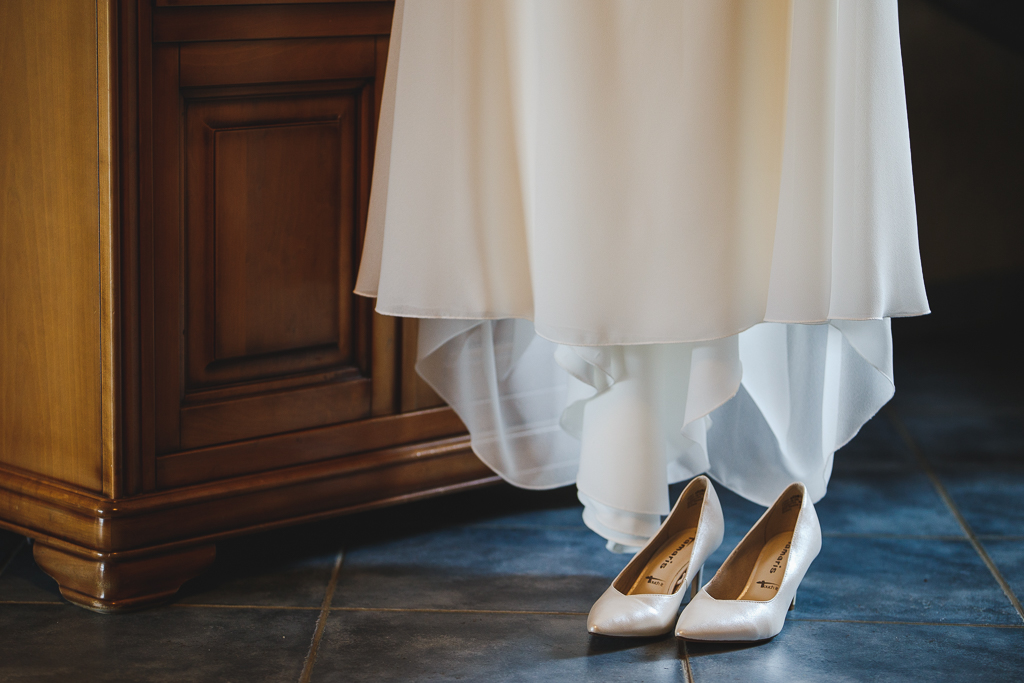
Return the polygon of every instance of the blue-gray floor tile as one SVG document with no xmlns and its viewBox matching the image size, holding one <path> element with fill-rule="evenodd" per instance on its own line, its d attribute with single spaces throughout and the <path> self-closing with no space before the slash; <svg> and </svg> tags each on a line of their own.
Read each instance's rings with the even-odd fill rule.
<svg viewBox="0 0 1024 683">
<path fill-rule="evenodd" d="M 970 543 L 963 541 L 918 539 L 837 538 L 823 538 L 822 551 L 811 566 L 800 587 L 795 616 L 806 618 L 1013 625 L 1019 623 L 1019 617 Z"/>
<path fill-rule="evenodd" d="M 967 522 L 977 534 L 1018 536 L 1024 534 L 1024 446 L 1024 420 L 1013 414 L 985 414 L 969 416 L 926 416 L 905 418 L 907 426 Z"/>
<path fill-rule="evenodd" d="M 771 683 L 869 682 L 890 683 L 929 681 L 946 681 L 987 683 L 1019 680 L 1024 669 L 1024 629 L 981 627 L 803 622 L 790 619 L 779 636 L 766 643 L 754 646 L 686 644 L 695 683 L 746 682 Z"/>
<path fill-rule="evenodd" d="M 438 530 L 414 536 L 347 549 L 334 598 L 334 605 L 356 607 L 528 610 L 566 612 L 586 612 L 628 560 L 628 556 L 612 554 L 605 550 L 603 539 L 586 529 L 568 530 L 557 528 L 490 528 L 470 525 Z"/>
<path fill-rule="evenodd" d="M 922 538 L 824 537 L 821 553 L 811 566 L 800 587 L 795 615 L 807 618 L 921 622 L 1015 624 L 1018 616 L 969 542 Z M 705 568 L 704 582 L 708 581 L 733 547 L 728 541 L 710 558 Z"/>
<path fill-rule="evenodd" d="M 882 414 L 869 421 L 849 444 L 836 453 L 833 471 L 826 495 L 816 505 L 822 524 L 823 532 L 827 534 L 868 534 L 938 536 L 962 536 L 961 529 L 888 419 Z M 726 537 L 713 563 L 717 566 L 764 512 L 765 508 L 741 497 L 720 484 L 715 484 L 725 515 Z M 682 483 L 671 487 L 676 496 L 682 489 Z"/>
<path fill-rule="evenodd" d="M 1 605 L 0 618 L 0 679 L 7 683 L 86 681 L 90 683 L 157 683 L 249 681 L 298 681 L 319 611 L 313 610 L 272 610 L 166 607 L 125 615 L 99 615 L 68 605 Z"/>
<path fill-rule="evenodd" d="M 963 536 L 962 530 L 926 475 L 919 471 L 877 473 L 834 473 L 826 494 L 815 506 L 824 534 L 869 534 L 886 535 Z"/>
<path fill-rule="evenodd" d="M 653 639 L 614 639 L 587 634 L 584 617 L 544 615 L 333 611 L 327 623 L 313 671 L 313 682 L 354 681 L 486 681 L 490 683 L 518 682 L 585 681 L 648 683 L 687 681 L 679 642 L 671 636 Z"/>
<path fill-rule="evenodd" d="M 1008 582 L 1018 601 L 1024 601 L 1024 540 L 1003 540 L 987 539 L 982 542 L 985 549 L 1006 581 Z"/>
<path fill-rule="evenodd" d="M 945 472 L 938 473 L 955 504 L 975 533 L 981 535 L 1024 536 L 1024 472 Z"/>
</svg>

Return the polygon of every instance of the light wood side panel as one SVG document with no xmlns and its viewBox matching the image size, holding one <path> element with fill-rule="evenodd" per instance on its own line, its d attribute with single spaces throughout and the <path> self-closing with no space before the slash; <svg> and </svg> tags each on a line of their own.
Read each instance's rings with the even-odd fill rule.
<svg viewBox="0 0 1024 683">
<path fill-rule="evenodd" d="M 115 0 L 96 0 L 96 25 L 97 169 L 99 260 L 100 274 L 101 420 L 102 475 L 103 493 L 109 497 L 115 497 L 123 491 L 123 479 L 120 458 L 121 413 L 120 406 L 120 322 L 121 318 L 119 234 L 116 230 L 119 192 L 117 133 L 115 119 L 117 107 L 116 52 L 116 31 Z"/>
<path fill-rule="evenodd" d="M 109 296 L 109 281 L 101 282 L 101 248 L 109 249 L 110 195 L 108 170 L 110 149 L 100 153 L 101 140 L 109 144 L 110 119 L 101 122 L 101 112 L 109 116 L 109 106 L 98 102 L 99 77 L 110 73 L 96 51 L 106 38 L 106 0 L 98 2 L 57 0 L 5 0 L 0 3 L 0 311 L 0 462 L 93 491 L 104 491 L 101 373 L 101 290 Z"/>
</svg>

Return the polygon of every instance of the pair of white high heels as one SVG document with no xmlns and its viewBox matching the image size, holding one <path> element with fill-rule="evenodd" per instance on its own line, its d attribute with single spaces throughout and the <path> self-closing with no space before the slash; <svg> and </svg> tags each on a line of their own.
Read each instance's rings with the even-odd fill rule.
<svg viewBox="0 0 1024 683">
<path fill-rule="evenodd" d="M 590 633 L 615 636 L 653 636 L 668 632 L 675 621 L 675 635 L 686 640 L 729 642 L 757 641 L 774 637 L 782 630 L 788 610 L 794 607 L 797 588 L 821 547 L 820 524 L 802 483 L 791 484 L 742 539 L 710 581 L 701 588 L 702 571 L 705 560 L 721 545 L 725 529 L 721 505 L 709 478 L 699 475 L 688 484 L 659 530 L 633 558 L 594 605 L 587 620 Z M 682 599 L 689 586 L 692 599 L 676 620 Z"/>
</svg>

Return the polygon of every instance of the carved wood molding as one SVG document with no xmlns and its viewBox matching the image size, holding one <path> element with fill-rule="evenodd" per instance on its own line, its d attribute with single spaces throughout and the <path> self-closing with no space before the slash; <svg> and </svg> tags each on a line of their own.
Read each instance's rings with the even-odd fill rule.
<svg viewBox="0 0 1024 683">
<path fill-rule="evenodd" d="M 273 4 L 246 7 L 244 21 L 239 21 L 238 9 L 226 5 L 243 4 L 239 2 L 210 1 L 170 2 L 157 2 L 154 13 L 153 30 L 154 42 L 179 42 L 217 40 L 242 40 L 325 37 L 363 35 L 382 35 L 390 33 L 393 8 L 393 2 L 376 0 L 325 4 L 318 2 L 289 3 L 273 0 Z M 247 4 L 256 4 L 249 0 L 242 0 Z"/>
<path fill-rule="evenodd" d="M 108 499 L 5 468 L 0 470 L 0 526 L 36 539 L 65 553 L 92 560 L 119 561 L 172 552 L 242 534 L 339 515 L 498 482 L 499 478 L 472 453 L 466 435 L 408 446 L 387 449 L 253 475 L 122 499 Z M 63 521 L 57 529 L 47 521 L 58 517 Z"/>
</svg>

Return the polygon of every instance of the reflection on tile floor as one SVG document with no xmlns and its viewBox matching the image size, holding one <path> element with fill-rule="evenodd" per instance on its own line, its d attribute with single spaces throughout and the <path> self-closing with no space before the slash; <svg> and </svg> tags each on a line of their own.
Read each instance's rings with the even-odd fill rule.
<svg viewBox="0 0 1024 683">
<path fill-rule="evenodd" d="M 829 682 L 886 683 L 931 681 L 986 682 L 1018 680 L 1024 667 L 1021 630 L 910 624 L 877 624 L 814 622 L 791 619 L 782 633 L 766 646 L 705 645 L 687 644 L 687 653 L 695 681 L 757 681 L 767 683 Z"/>
<path fill-rule="evenodd" d="M 131 615 L 99 616 L 63 603 L 53 581 L 36 569 L 25 539 L 0 531 L 0 680 L 7 681 L 527 681 L 808 681 L 1018 681 L 1024 668 L 1024 619 L 995 576 L 1020 596 L 1024 587 L 1024 401 L 1005 388 L 1005 369 L 960 368 L 936 358 L 916 357 L 898 366 L 898 398 L 838 454 L 828 496 L 817 505 L 825 537 L 822 552 L 802 584 L 797 606 L 780 637 L 756 646 L 683 644 L 672 637 L 616 640 L 586 634 L 586 611 L 628 559 L 605 551 L 601 540 L 582 525 L 574 491 L 528 492 L 498 487 L 221 543 L 215 568 L 186 586 L 176 604 Z M 712 571 L 764 509 L 719 487 L 727 522 L 726 541 L 707 566 Z M 340 559 L 332 600 L 325 610 L 324 599 Z M 963 528 L 943 497 L 943 491 L 968 525 Z M 983 562 L 979 548 L 991 558 L 995 572 Z"/>
<path fill-rule="evenodd" d="M 0 680 L 11 683 L 23 681 L 96 681 L 181 683 L 187 681 L 298 681 L 319 611 L 260 609 L 171 607 L 111 617 L 64 605 L 5 605 L 0 606 Z"/>
</svg>

